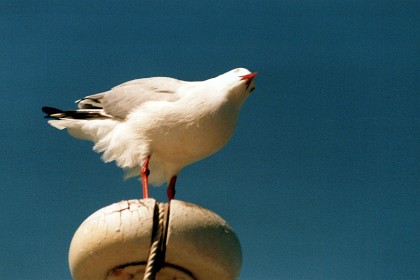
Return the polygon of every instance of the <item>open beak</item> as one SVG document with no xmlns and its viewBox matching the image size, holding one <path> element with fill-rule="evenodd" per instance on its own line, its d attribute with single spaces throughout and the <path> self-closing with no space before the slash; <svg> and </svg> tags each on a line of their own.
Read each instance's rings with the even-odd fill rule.
<svg viewBox="0 0 420 280">
<path fill-rule="evenodd" d="M 259 72 L 254 72 L 252 73 L 241 76 L 240 75 L 241 79 L 242 80 L 246 80 L 246 88 L 248 88 L 252 81 L 258 73 Z"/>
</svg>

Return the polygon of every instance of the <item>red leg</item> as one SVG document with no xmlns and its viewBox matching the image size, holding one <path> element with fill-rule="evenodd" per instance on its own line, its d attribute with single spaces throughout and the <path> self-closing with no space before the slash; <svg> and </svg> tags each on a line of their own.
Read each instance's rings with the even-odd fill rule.
<svg viewBox="0 0 420 280">
<path fill-rule="evenodd" d="M 171 179 L 168 185 L 167 192 L 168 202 L 169 202 L 173 199 L 174 199 L 176 191 L 175 190 L 175 185 L 177 177 L 175 174 Z"/>
<path fill-rule="evenodd" d="M 150 170 L 148 169 L 149 159 L 150 161 L 150 156 L 148 156 L 142 166 L 140 171 L 142 184 L 143 194 L 143 198 L 145 199 L 149 197 L 148 188 L 148 177 L 150 173 Z"/>
</svg>

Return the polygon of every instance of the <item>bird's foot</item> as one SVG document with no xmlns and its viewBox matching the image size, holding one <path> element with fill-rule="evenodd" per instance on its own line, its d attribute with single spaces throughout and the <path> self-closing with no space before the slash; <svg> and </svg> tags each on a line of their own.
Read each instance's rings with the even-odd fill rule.
<svg viewBox="0 0 420 280">
<path fill-rule="evenodd" d="M 140 172 L 142 184 L 143 196 L 144 199 L 149 198 L 148 187 L 148 177 L 150 173 L 150 170 L 148 169 L 149 159 L 150 161 L 150 156 L 148 156 L 142 166 Z"/>
<path fill-rule="evenodd" d="M 171 200 L 174 199 L 176 191 L 175 190 L 175 185 L 177 177 L 176 175 L 172 177 L 168 185 L 167 192 L 168 202 L 170 203 Z"/>
</svg>

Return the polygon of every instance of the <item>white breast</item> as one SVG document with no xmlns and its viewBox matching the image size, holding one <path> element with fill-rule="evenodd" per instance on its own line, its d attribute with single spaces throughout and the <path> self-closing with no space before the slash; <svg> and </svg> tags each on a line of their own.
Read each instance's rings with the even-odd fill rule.
<svg viewBox="0 0 420 280">
<path fill-rule="evenodd" d="M 202 102 L 198 99 L 192 104 L 191 98 L 186 101 L 179 101 L 176 105 L 166 102 L 152 102 L 135 111 L 129 117 L 126 124 L 130 126 L 129 131 L 133 131 L 132 135 L 126 136 L 116 142 L 126 142 L 127 146 L 138 147 L 137 151 L 124 152 L 120 162 L 127 162 L 127 157 L 131 162 L 129 168 L 138 167 L 146 156 L 151 155 L 149 166 L 151 172 L 149 179 L 151 183 L 158 184 L 165 182 L 187 165 L 204 158 L 220 150 L 230 139 L 235 129 L 238 115 L 238 108 L 227 102 L 216 104 L 208 101 Z M 185 106 L 178 103 L 185 102 Z M 120 160 L 116 159 L 118 164 Z"/>
</svg>

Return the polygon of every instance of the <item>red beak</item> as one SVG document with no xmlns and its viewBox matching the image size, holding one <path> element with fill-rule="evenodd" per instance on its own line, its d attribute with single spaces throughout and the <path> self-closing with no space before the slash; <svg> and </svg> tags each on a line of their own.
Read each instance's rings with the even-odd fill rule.
<svg viewBox="0 0 420 280">
<path fill-rule="evenodd" d="M 246 88 L 248 89 L 249 86 L 252 81 L 258 73 L 259 72 L 254 72 L 252 73 L 241 76 L 240 75 L 242 81 L 243 80 L 247 80 L 246 83 Z"/>
<path fill-rule="evenodd" d="M 250 80 L 249 82 L 253 80 L 254 78 L 258 73 L 259 72 L 254 72 L 249 74 L 241 76 L 240 75 L 241 79 L 242 80 Z"/>
</svg>

